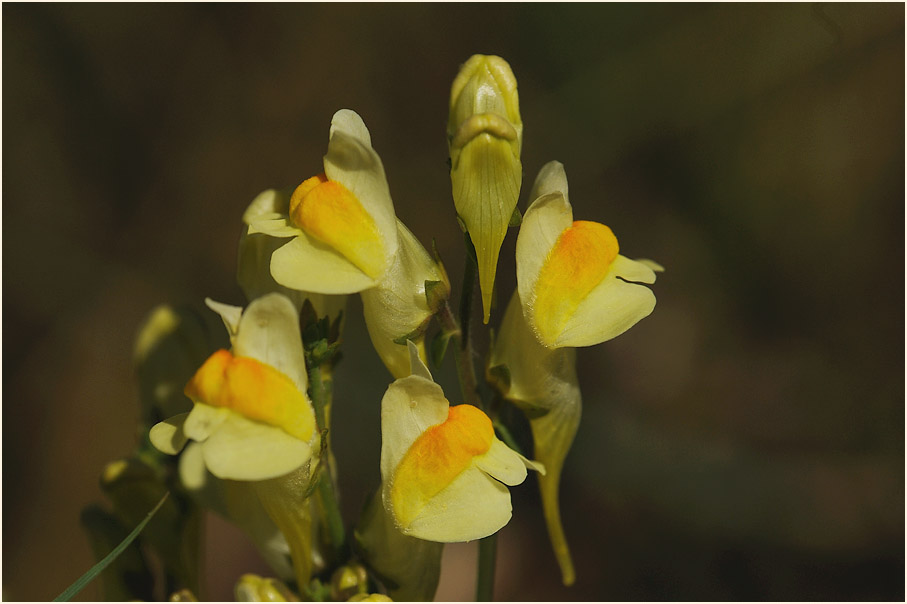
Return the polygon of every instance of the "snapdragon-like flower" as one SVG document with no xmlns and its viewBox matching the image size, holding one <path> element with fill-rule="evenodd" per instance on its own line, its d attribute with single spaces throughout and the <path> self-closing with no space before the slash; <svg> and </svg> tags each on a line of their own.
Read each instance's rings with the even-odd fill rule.
<svg viewBox="0 0 907 604">
<path fill-rule="evenodd" d="M 619 254 L 618 241 L 609 227 L 592 221 L 575 221 L 567 193 L 567 182 L 563 167 L 559 162 L 549 162 L 540 170 L 531 195 L 533 201 L 523 218 L 516 246 L 516 255 L 518 290 L 526 319 L 541 344 L 549 348 L 590 346 L 614 338 L 651 313 L 655 305 L 655 296 L 645 284 L 655 283 L 654 262 L 632 260 Z"/>
<path fill-rule="evenodd" d="M 447 133 L 450 153 L 452 192 L 457 213 L 475 246 L 485 323 L 489 320 L 498 256 L 518 200 L 522 177 L 522 167 L 520 158 L 522 139 L 522 122 L 520 117 L 516 80 L 508 63 L 498 56 L 474 55 L 464 64 L 452 85 Z"/>
<path fill-rule="evenodd" d="M 469 405 L 451 406 L 419 357 L 415 345 L 409 344 L 413 374 L 391 383 L 382 400 L 382 436 L 381 467 L 383 504 L 402 534 L 430 541 L 447 542 L 471 541 L 493 534 L 509 522 L 512 510 L 508 486 L 514 486 L 525 481 L 528 467 L 543 472 L 544 468 L 513 451 L 495 436 L 491 420 L 479 408 Z"/>
<path fill-rule="evenodd" d="M 572 584 L 576 576 L 560 517 L 558 490 L 562 466 L 577 431 L 581 413 L 581 395 L 577 380 L 574 347 L 594 345 L 620 335 L 654 310 L 655 296 L 645 284 L 653 284 L 658 265 L 650 261 L 634 261 L 618 254 L 618 242 L 609 227 L 595 222 L 574 221 L 567 193 L 567 181 L 562 164 L 552 161 L 543 167 L 532 190 L 533 202 L 523 218 L 516 250 L 518 289 L 510 301 L 489 361 L 489 378 L 506 398 L 514 402 L 529 418 L 537 458 L 549 471 L 539 479 L 546 525 L 565 585 Z"/>
<path fill-rule="evenodd" d="M 150 440 L 162 453 L 177 454 L 189 439 L 200 443 L 205 465 L 217 478 L 237 480 L 263 480 L 284 475 L 308 462 L 318 438 L 313 409 L 306 393 L 307 379 L 297 313 L 289 299 L 276 292 L 254 301 L 245 309 L 209 302 L 221 315 L 231 335 L 232 350 L 218 350 L 206 361 L 185 387 L 185 391 L 194 404 L 191 412 L 173 417 L 152 427 Z"/>
<path fill-rule="evenodd" d="M 564 584 L 569 585 L 575 581 L 575 573 L 561 519 L 558 495 L 559 483 L 564 461 L 578 429 L 581 413 L 581 397 L 576 370 L 576 353 L 574 348 L 548 348 L 541 344 L 525 320 L 518 292 L 514 292 L 506 311 L 490 356 L 488 378 L 505 397 L 515 403 L 528 417 L 533 438 L 535 459 L 546 467 L 546 473 L 539 476 L 539 485 L 547 528 L 554 552 L 560 566 Z"/>
<path fill-rule="evenodd" d="M 381 160 L 371 145 L 370 134 L 360 116 L 351 110 L 340 110 L 333 116 L 327 153 L 324 158 L 324 173 L 307 179 L 294 190 L 286 207 L 275 207 L 275 211 L 258 215 L 249 226 L 248 234 L 263 233 L 272 237 L 291 239 L 271 254 L 270 271 L 276 282 L 290 289 L 327 294 L 344 294 L 355 293 L 377 285 L 392 265 L 397 249 L 397 228 L 393 204 Z"/>
<path fill-rule="evenodd" d="M 249 232 L 249 226 L 260 221 L 274 220 L 274 216 L 289 215 L 290 199 L 293 191 L 269 189 L 257 195 L 243 214 L 244 227 L 238 247 L 237 280 L 247 299 L 251 301 L 270 293 L 280 293 L 288 297 L 293 303 L 297 310 L 301 309 L 306 299 L 311 303 L 318 317 L 328 316 L 333 320 L 344 310 L 346 303 L 346 295 L 331 295 L 297 290 L 286 287 L 276 282 L 271 274 L 270 266 L 272 254 L 278 249 L 287 243 L 286 239 L 273 237 L 261 232 Z"/>
<path fill-rule="evenodd" d="M 425 332 L 432 317 L 449 296 L 450 288 L 449 280 L 443 266 L 432 258 L 414 235 L 398 220 L 398 250 L 393 264 L 378 286 L 361 292 L 365 321 L 372 344 L 387 368 L 395 378 L 406 377 L 410 371 L 410 356 L 406 343 L 409 339 L 417 345 L 421 360 L 425 360 Z"/>
</svg>

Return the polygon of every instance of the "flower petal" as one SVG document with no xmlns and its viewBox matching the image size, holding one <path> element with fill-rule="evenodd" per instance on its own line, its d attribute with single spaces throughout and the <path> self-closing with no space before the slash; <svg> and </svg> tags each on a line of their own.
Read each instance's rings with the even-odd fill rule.
<svg viewBox="0 0 907 604">
<path fill-rule="evenodd" d="M 179 453 L 185 445 L 188 439 L 184 432 L 183 427 L 189 414 L 188 412 L 179 414 L 156 424 L 150 429 L 149 438 L 154 447 L 164 453 L 171 455 L 175 455 Z"/>
<path fill-rule="evenodd" d="M 204 442 L 220 425 L 226 418 L 230 409 L 214 407 L 200 402 L 195 402 L 192 410 L 187 417 L 183 426 L 183 431 L 188 438 L 198 442 Z"/>
<path fill-rule="evenodd" d="M 530 206 L 523 218 L 516 244 L 516 260 L 518 291 L 525 309 L 531 309 L 535 301 L 537 280 L 550 252 L 554 247 L 563 231 L 571 226 L 573 222 L 572 208 L 562 193 L 549 193 L 536 199 Z"/>
<path fill-rule="evenodd" d="M 208 477 L 208 473 L 205 464 L 201 444 L 196 442 L 190 442 L 179 459 L 179 475 L 181 484 L 194 496 L 197 492 L 205 495 L 210 494 L 207 490 L 203 492 L 206 487 L 211 487 Z M 217 496 L 211 500 L 205 499 L 205 503 L 209 505 L 213 502 L 220 502 L 221 497 Z M 221 505 L 219 511 L 225 514 L 226 508 Z"/>
<path fill-rule="evenodd" d="M 442 542 L 460 542 L 483 538 L 496 532 L 508 523 L 512 514 L 512 508 L 509 490 L 505 485 L 473 466 L 463 472 L 440 493 L 428 500 L 420 512 L 408 525 L 399 527 L 403 533 L 421 539 Z"/>
<path fill-rule="evenodd" d="M 471 405 L 450 406 L 447 419 L 442 423 L 426 429 L 411 446 L 395 469 L 391 480 L 387 480 L 384 495 L 385 505 L 389 505 L 400 527 L 407 526 L 418 516 L 429 501 L 450 484 L 462 473 L 473 466 L 475 457 L 488 452 L 494 439 L 494 433 L 491 421 L 482 411 Z"/>
<path fill-rule="evenodd" d="M 388 388 L 382 400 L 381 409 L 382 448 L 380 465 L 382 478 L 386 483 L 390 482 L 398 465 L 411 446 L 427 428 L 442 423 L 447 419 L 449 404 L 440 386 L 433 382 L 416 375 L 394 381 Z"/>
<path fill-rule="evenodd" d="M 524 311 L 541 342 L 550 347 L 555 343 L 578 306 L 605 278 L 611 265 L 618 255 L 618 241 L 609 227 L 599 223 L 587 221 L 576 221 L 563 231 L 541 267 L 533 292 L 534 296 Z"/>
<path fill-rule="evenodd" d="M 407 345 L 410 359 L 410 374 L 418 376 L 433 382 L 433 378 L 424 360 L 425 355 L 424 344 L 420 347 L 411 341 L 407 341 Z"/>
<path fill-rule="evenodd" d="M 649 267 L 619 255 L 612 265 L 605 279 L 578 305 L 554 343 L 556 347 L 574 347 L 595 345 L 613 338 L 623 333 L 653 311 L 656 301 L 654 293 L 642 283 L 653 283 L 656 275 Z"/>
<path fill-rule="evenodd" d="M 311 449 L 309 444 L 288 434 L 280 428 L 249 420 L 230 410 L 226 410 L 226 418 L 202 445 L 202 449 L 206 465 L 211 473 L 221 479 L 238 480 L 263 480 L 284 475 L 299 467 L 311 458 Z"/>
<path fill-rule="evenodd" d="M 220 316 L 229 334 L 232 341 L 238 330 L 239 323 L 242 313 L 242 307 L 230 305 L 212 300 L 211 298 L 205 298 L 205 304 Z"/>
<path fill-rule="evenodd" d="M 341 110 L 336 112 L 332 120 L 328 150 L 324 158 L 325 173 L 328 179 L 340 183 L 354 195 L 374 221 L 383 241 L 385 257 L 389 266 L 397 249 L 397 229 L 394 209 L 382 163 L 378 155 L 372 147 L 369 133 L 360 116 L 351 110 Z"/>
<path fill-rule="evenodd" d="M 479 469 L 505 484 L 511 486 L 521 484 L 527 477 L 527 467 L 523 460 L 525 459 L 495 437 L 488 452 L 475 458 L 475 464 Z"/>
<path fill-rule="evenodd" d="M 374 220 L 357 197 L 339 182 L 327 180 L 323 175 L 305 180 L 296 190 L 290 200 L 290 220 L 313 238 L 336 250 L 366 274 L 375 279 L 381 279 L 387 270 L 392 257 L 388 257 L 385 252 L 385 243 Z"/>
<path fill-rule="evenodd" d="M 275 281 L 288 288 L 327 294 L 345 294 L 356 293 L 376 285 L 377 281 L 367 275 L 339 252 L 300 231 L 300 235 L 272 253 L 270 269 Z"/>
<path fill-rule="evenodd" d="M 301 235 L 303 231 L 292 224 L 287 216 L 270 214 L 260 216 L 248 224 L 247 234 L 263 234 L 277 238 L 284 238 L 297 237 Z"/>
<path fill-rule="evenodd" d="M 268 189 L 256 196 L 247 208 L 243 215 L 242 219 L 245 224 L 250 224 L 263 217 L 267 217 L 286 216 L 288 213 L 289 201 L 292 190 L 288 189 L 279 190 L 273 189 Z"/>
<path fill-rule="evenodd" d="M 302 342 L 300 334 L 298 313 L 289 298 L 277 293 L 272 293 L 255 300 L 246 308 L 240 321 L 238 333 L 234 343 L 234 354 L 239 357 L 250 357 L 270 366 L 287 376 L 303 395 L 307 390 L 308 384 Z"/>
<path fill-rule="evenodd" d="M 541 168 L 530 192 L 529 199 L 534 201 L 540 197 L 552 193 L 560 193 L 569 204 L 568 188 L 568 184 L 563 164 L 557 161 L 550 161 Z"/>
<path fill-rule="evenodd" d="M 447 277 L 413 234 L 398 220 L 399 248 L 393 264 L 377 287 L 361 292 L 365 322 L 372 343 L 385 365 L 396 379 L 410 375 L 410 362 L 409 353 L 405 345 L 397 343 L 402 338 L 410 338 L 420 346 L 423 360 L 425 356 L 423 332 L 434 311 L 427 305 L 425 281 L 447 282 Z"/>
</svg>

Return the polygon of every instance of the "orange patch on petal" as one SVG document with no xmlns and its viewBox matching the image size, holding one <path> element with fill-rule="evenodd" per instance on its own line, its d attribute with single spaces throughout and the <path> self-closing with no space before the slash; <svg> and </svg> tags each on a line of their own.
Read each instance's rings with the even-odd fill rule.
<svg viewBox="0 0 907 604">
<path fill-rule="evenodd" d="M 291 197 L 289 209 L 291 222 L 311 236 L 335 249 L 371 278 L 378 279 L 383 275 L 387 265 L 384 243 L 373 218 L 365 209 L 357 197 L 339 182 L 328 180 L 323 174 L 308 179 L 298 186 Z"/>
<path fill-rule="evenodd" d="M 207 360 L 186 385 L 184 393 L 192 399 L 211 406 L 228 408 L 241 414 L 248 419 L 265 423 L 281 428 L 289 434 L 308 442 L 314 433 L 315 423 L 313 410 L 307 398 L 286 375 L 271 366 L 248 357 L 236 357 L 229 351 L 223 349 L 216 352 Z"/>
<path fill-rule="evenodd" d="M 429 500 L 445 488 L 472 465 L 474 457 L 486 453 L 490 448 L 494 438 L 494 432 L 491 421 L 486 414 L 474 406 L 464 404 L 449 408 L 449 415 L 445 422 L 428 428 L 412 445 L 401 461 L 395 472 L 391 489 L 391 503 L 398 523 L 405 526 L 410 524 Z"/>
<path fill-rule="evenodd" d="M 568 321 L 582 301 L 605 277 L 619 250 L 618 241 L 609 227 L 599 223 L 588 221 L 576 221 L 562 232 L 542 267 L 535 285 L 535 297 L 533 305 L 534 326 L 544 342 L 550 346 L 554 344 Z"/>
</svg>

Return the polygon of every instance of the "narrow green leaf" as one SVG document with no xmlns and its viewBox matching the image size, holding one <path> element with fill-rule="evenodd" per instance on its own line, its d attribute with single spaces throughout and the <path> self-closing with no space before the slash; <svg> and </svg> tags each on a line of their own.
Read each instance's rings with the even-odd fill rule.
<svg viewBox="0 0 907 604">
<path fill-rule="evenodd" d="M 168 491 L 148 514 L 143 521 L 139 523 L 127 537 L 103 559 L 96 564 L 53 600 L 55 601 L 69 601 L 118 557 L 134 540 L 141 532 L 161 507 L 169 495 Z"/>
<path fill-rule="evenodd" d="M 430 346 L 430 356 L 434 368 L 440 368 L 442 363 L 450 340 L 451 334 L 447 332 L 441 331 L 435 335 Z"/>
</svg>

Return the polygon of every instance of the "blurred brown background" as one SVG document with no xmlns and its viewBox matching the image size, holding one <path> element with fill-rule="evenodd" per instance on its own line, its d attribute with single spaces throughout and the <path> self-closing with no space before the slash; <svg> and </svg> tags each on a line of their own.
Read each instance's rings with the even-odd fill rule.
<svg viewBox="0 0 907 604">
<path fill-rule="evenodd" d="M 747 599 L 904 599 L 904 5 L 663 5 L 3 5 L 3 599 L 51 599 L 94 562 L 77 520 L 84 504 L 103 500 L 96 481 L 104 463 L 131 451 L 138 412 L 131 360 L 134 330 L 152 306 L 164 302 L 201 306 L 204 296 L 240 305 L 234 273 L 241 212 L 259 190 L 296 183 L 320 170 L 332 112 L 346 106 L 362 114 L 385 165 L 398 214 L 426 245 L 435 237 L 459 293 L 462 247 L 450 197 L 445 130 L 449 86 L 460 64 L 475 52 L 505 56 L 519 80 L 523 121 L 524 198 L 539 167 L 553 158 L 565 163 L 576 216 L 612 225 L 627 256 L 656 258 L 668 268 L 654 287 L 659 303 L 653 315 L 618 339 L 578 353 L 585 415 L 561 485 L 566 527 L 578 565 L 577 585 L 561 587 L 532 481 L 514 490 L 515 520 L 501 533 L 497 598 L 526 600 Z M 338 371 L 335 437 L 347 523 L 378 481 L 378 401 L 390 379 L 367 343 L 358 298 L 350 301 L 345 358 Z M 242 535 L 215 518 L 209 524 L 207 598 L 229 598 L 240 572 L 263 568 Z M 439 599 L 472 599 L 475 543 L 448 547 Z M 502 250 L 500 298 L 512 292 L 514 231 Z M 456 385 L 449 359 L 438 377 L 455 400 Z M 97 597 L 94 584 L 80 598 Z"/>
</svg>

